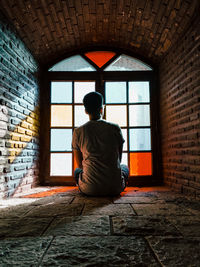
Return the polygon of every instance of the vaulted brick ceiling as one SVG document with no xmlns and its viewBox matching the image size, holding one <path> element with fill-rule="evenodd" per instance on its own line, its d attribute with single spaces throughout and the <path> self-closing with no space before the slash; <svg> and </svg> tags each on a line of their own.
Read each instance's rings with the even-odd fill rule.
<svg viewBox="0 0 200 267">
<path fill-rule="evenodd" d="M 169 49 L 185 31 L 189 25 L 195 13 L 199 12 L 199 0 L 1 0 L 1 4 L 0 9 L 12 23 L 25 43 L 39 62 L 44 64 L 52 61 L 71 51 L 83 48 L 90 48 L 96 46 L 101 46 L 113 48 L 121 48 L 133 51 L 136 54 L 141 55 L 153 61 L 159 61 Z"/>
</svg>

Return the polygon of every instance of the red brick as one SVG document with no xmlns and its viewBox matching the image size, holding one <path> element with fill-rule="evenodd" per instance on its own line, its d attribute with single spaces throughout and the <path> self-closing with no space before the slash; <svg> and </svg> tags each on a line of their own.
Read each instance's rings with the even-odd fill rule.
<svg viewBox="0 0 200 267">
<path fill-rule="evenodd" d="M 196 38 L 200 35 L 199 26 L 199 18 L 197 18 L 188 30 L 185 35 L 188 38 L 182 38 L 174 46 L 165 58 L 160 65 L 161 102 L 160 103 L 161 116 L 162 136 L 163 166 L 164 181 L 172 187 L 191 195 L 195 196 L 197 188 L 200 188 L 200 180 L 198 177 L 200 172 L 199 165 L 200 164 L 199 157 L 200 153 L 199 144 L 199 136 L 198 132 L 199 126 L 199 105 L 200 93 L 198 89 L 199 79 L 199 73 L 196 77 L 196 62 L 200 60 L 194 56 L 199 53 L 200 38 Z"/>
</svg>

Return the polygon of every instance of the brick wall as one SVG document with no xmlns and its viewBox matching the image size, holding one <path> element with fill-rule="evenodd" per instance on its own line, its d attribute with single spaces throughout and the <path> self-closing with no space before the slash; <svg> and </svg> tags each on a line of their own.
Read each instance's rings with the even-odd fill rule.
<svg viewBox="0 0 200 267">
<path fill-rule="evenodd" d="M 175 189 L 184 193 L 194 195 L 192 196 L 200 197 L 200 21 L 198 17 L 187 31 L 183 38 L 173 47 L 160 65 L 161 100 L 160 103 L 162 131 L 162 147 L 163 169 L 164 179 L 165 183 Z"/>
<path fill-rule="evenodd" d="M 17 36 L 1 14 L 0 15 L 0 198 L 8 197 L 14 194 L 28 189 L 36 184 L 38 173 L 37 169 L 38 149 L 38 129 L 39 123 L 38 108 L 38 87 L 37 74 L 38 68 L 36 63 L 30 53 L 26 48 L 21 40 Z"/>
</svg>

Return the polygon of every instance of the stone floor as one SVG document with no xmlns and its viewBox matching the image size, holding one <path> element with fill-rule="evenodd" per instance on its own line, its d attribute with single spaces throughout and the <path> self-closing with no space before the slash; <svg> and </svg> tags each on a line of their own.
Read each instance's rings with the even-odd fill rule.
<svg viewBox="0 0 200 267">
<path fill-rule="evenodd" d="M 69 187 L 66 192 L 57 192 L 50 196 L 33 198 L 33 196 L 13 198 L 9 200 L 0 201 L 0 267 L 17 266 L 89 266 L 170 266 L 174 267 L 181 266 L 200 266 L 200 205 L 198 201 L 170 191 L 168 187 L 136 188 L 130 187 L 118 197 L 112 198 L 92 198 L 81 195 L 75 187 Z M 32 193 L 44 191 L 51 192 L 51 188 L 35 188 Z"/>
</svg>

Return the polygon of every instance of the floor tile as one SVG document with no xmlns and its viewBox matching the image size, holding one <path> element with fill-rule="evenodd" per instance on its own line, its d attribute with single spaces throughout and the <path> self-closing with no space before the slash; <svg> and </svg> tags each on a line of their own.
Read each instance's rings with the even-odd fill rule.
<svg viewBox="0 0 200 267">
<path fill-rule="evenodd" d="M 66 205 L 62 204 L 51 204 L 49 205 L 44 205 L 36 207 L 26 214 L 26 217 L 48 217 L 65 215 L 68 216 L 73 216 L 80 215 L 83 207 L 83 204 L 70 204 Z"/>
<path fill-rule="evenodd" d="M 135 196 L 133 197 L 118 197 L 113 199 L 113 203 L 136 203 L 141 204 L 139 203 L 143 204 L 156 203 L 157 201 L 158 200 L 152 197 L 147 197 Z"/>
<path fill-rule="evenodd" d="M 93 235 L 110 235 L 110 224 L 109 217 L 107 216 L 97 216 L 93 215 L 95 216 L 75 216 L 60 218 L 56 218 L 47 230 L 44 235 L 52 235 L 54 236 L 67 235 L 81 236 L 86 235 L 86 236 Z"/>
<path fill-rule="evenodd" d="M 33 209 L 33 207 L 29 205 L 23 204 L 25 205 L 14 206 L 6 208 L 0 210 L 0 219 L 3 218 L 18 218 L 22 217 L 27 213 Z"/>
<path fill-rule="evenodd" d="M 135 214 L 135 213 L 132 208 L 130 204 L 103 204 L 103 202 L 100 206 L 100 204 L 96 205 L 89 204 L 85 204 L 85 206 L 83 210 L 82 215 L 93 215 L 122 215 Z"/>
<path fill-rule="evenodd" d="M 74 197 L 74 199 L 72 203 L 74 204 L 77 203 L 75 204 L 80 203 L 85 203 L 94 205 L 98 204 L 97 205 L 102 203 L 105 204 L 103 203 L 107 204 L 112 203 L 112 198 L 106 197 L 89 197 L 78 196 Z"/>
<path fill-rule="evenodd" d="M 11 234 L 13 230 L 16 226 L 17 225 L 18 225 L 19 218 L 14 218 L 16 219 L 0 219 L 0 237 L 1 239 L 7 237 Z"/>
<path fill-rule="evenodd" d="M 174 217 L 175 216 L 168 218 L 169 221 L 175 225 L 178 230 L 182 233 L 182 235 L 187 237 L 189 236 L 196 237 L 200 237 L 200 217 L 194 216 L 180 216 Z"/>
<path fill-rule="evenodd" d="M 0 240 L 0 266 L 5 267 L 10 267 L 14 266 L 18 267 L 37 266 L 40 261 L 52 238 L 53 237 L 30 237 L 28 238 L 12 238 L 4 240 Z"/>
<path fill-rule="evenodd" d="M 177 231 L 177 230 L 174 225 L 173 225 L 166 219 L 161 217 L 161 218 L 157 217 L 153 218 L 154 217 L 138 216 L 113 216 L 112 219 L 113 229 L 113 233 L 119 235 L 138 235 L 142 236 L 153 235 L 158 235 L 163 236 L 174 235 L 176 236 L 181 234 Z"/>
<path fill-rule="evenodd" d="M 73 201 L 74 197 L 72 196 L 62 196 L 64 197 L 58 196 L 50 196 L 52 197 L 47 197 L 41 198 L 31 203 L 32 206 L 49 205 L 52 204 L 69 204 Z"/>
<path fill-rule="evenodd" d="M 172 192 L 166 191 L 168 192 L 152 192 L 152 193 L 156 199 L 157 198 L 159 200 L 164 200 L 166 202 L 175 202 L 179 199 L 181 199 L 185 197 L 182 194 L 174 192 L 170 191 Z"/>
<path fill-rule="evenodd" d="M 87 238 L 83 237 L 65 236 L 61 236 L 54 239 L 48 251 L 43 259 L 41 266 L 82 266 L 80 267 L 89 266 L 109 266 L 125 266 L 160 266 L 155 259 L 152 254 L 147 244 L 143 238 L 139 237 L 114 237 L 110 236 L 106 237 L 89 237 Z"/>
<path fill-rule="evenodd" d="M 196 200 L 198 199 L 187 198 L 182 196 L 182 197 L 179 198 L 174 201 L 174 203 L 175 203 L 181 207 L 186 208 L 193 214 L 199 216 L 200 218 L 200 201 Z"/>
<path fill-rule="evenodd" d="M 199 267 L 200 265 L 200 259 L 199 255 L 200 247 L 200 238 L 198 239 L 186 238 L 164 237 L 153 237 L 155 236 L 147 238 L 147 239 L 154 252 L 159 260 L 163 266 L 171 267 L 178 266 L 183 267 L 181 266 L 186 266 Z"/>
<path fill-rule="evenodd" d="M 191 215 L 191 211 L 190 213 L 187 209 L 182 208 L 177 205 L 173 204 L 157 203 L 155 204 L 131 204 L 134 209 L 138 215 L 152 215 L 165 216 L 176 215 L 174 216 L 187 215 Z"/>
<path fill-rule="evenodd" d="M 121 196 L 132 196 L 130 197 L 139 196 L 143 197 L 150 196 L 155 196 L 157 192 L 161 192 L 162 193 L 172 191 L 167 187 L 161 186 L 163 187 L 140 187 L 142 188 L 136 187 L 127 187 L 124 192 L 121 193 Z"/>
</svg>

